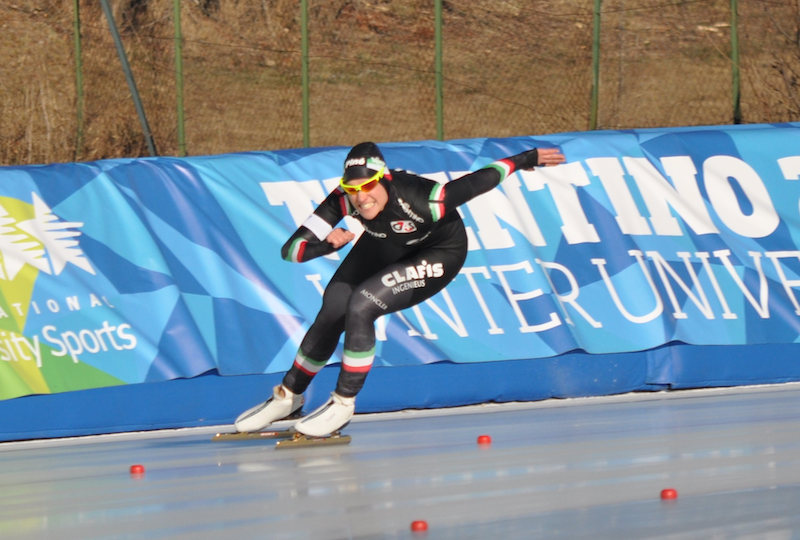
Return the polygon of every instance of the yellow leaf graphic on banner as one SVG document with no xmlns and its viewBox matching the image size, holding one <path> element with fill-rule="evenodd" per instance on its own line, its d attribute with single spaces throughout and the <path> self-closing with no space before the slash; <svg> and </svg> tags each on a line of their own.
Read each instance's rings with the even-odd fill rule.
<svg viewBox="0 0 800 540">
<path fill-rule="evenodd" d="M 43 245 L 37 240 L 19 228 L 17 224 L 34 218 L 34 210 L 32 205 L 14 198 L 0 197 L 0 295 L 0 329 L 20 333 L 24 328 L 34 286 L 40 268 L 49 268 Z"/>
</svg>

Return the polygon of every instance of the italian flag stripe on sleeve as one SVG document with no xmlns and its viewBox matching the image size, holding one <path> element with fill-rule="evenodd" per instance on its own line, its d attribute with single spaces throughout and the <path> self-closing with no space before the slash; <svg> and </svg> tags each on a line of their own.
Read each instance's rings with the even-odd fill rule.
<svg viewBox="0 0 800 540">
<path fill-rule="evenodd" d="M 342 192 L 340 199 L 340 208 L 342 213 L 342 217 L 350 215 L 350 202 L 348 197 Z"/>
<path fill-rule="evenodd" d="M 432 191 L 429 198 L 429 205 L 433 222 L 437 222 L 444 216 L 445 212 L 444 198 L 445 192 L 445 184 L 437 184 Z"/>
<path fill-rule="evenodd" d="M 512 164 L 509 160 L 499 160 L 487 165 L 486 169 L 490 167 L 495 169 L 499 171 L 501 175 L 500 182 L 503 182 L 509 175 L 513 173 L 515 169 Z"/>
<path fill-rule="evenodd" d="M 302 262 L 302 259 L 307 242 L 304 238 L 297 238 L 292 244 L 287 255 L 286 260 L 292 262 Z"/>
</svg>

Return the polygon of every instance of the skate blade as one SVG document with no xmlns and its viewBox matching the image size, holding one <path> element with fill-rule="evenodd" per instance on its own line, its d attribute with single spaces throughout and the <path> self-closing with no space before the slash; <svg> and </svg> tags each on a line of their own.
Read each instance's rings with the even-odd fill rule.
<svg viewBox="0 0 800 540">
<path fill-rule="evenodd" d="M 292 430 L 280 430 L 278 431 L 244 432 L 224 433 L 218 433 L 212 438 L 212 442 L 239 441 L 251 441 L 273 439 L 287 439 L 297 435 L 297 432 Z"/>
<path fill-rule="evenodd" d="M 283 449 L 300 447 L 319 446 L 344 445 L 351 443 L 351 436 L 347 435 L 343 435 L 339 432 L 335 432 L 330 435 L 322 437 L 310 437 L 296 432 L 293 437 L 279 441 L 275 444 L 276 449 Z"/>
</svg>

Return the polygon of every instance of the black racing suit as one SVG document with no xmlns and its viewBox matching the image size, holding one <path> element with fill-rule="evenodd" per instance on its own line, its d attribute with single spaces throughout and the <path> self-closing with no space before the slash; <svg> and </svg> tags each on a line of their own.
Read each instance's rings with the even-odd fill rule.
<svg viewBox="0 0 800 540">
<path fill-rule="evenodd" d="M 325 238 L 346 214 L 361 221 L 365 231 L 337 270 L 325 290 L 321 310 L 301 343 L 293 365 L 284 378 L 283 385 L 296 394 L 304 392 L 315 374 L 325 365 L 335 349 L 341 333 L 345 331 L 344 352 L 336 392 L 345 397 L 355 396 L 361 390 L 376 353 L 374 323 L 380 316 L 417 305 L 442 290 L 459 272 L 467 256 L 467 240 L 465 228 L 456 208 L 477 196 L 491 190 L 517 169 L 531 169 L 537 165 L 538 152 L 534 149 L 496 162 L 484 168 L 446 184 L 441 184 L 401 170 L 387 172 L 381 182 L 389 196 L 386 206 L 373 220 L 367 220 L 359 215 L 342 189 L 335 189 L 282 247 L 282 258 L 295 262 L 303 262 L 336 251 Z"/>
</svg>

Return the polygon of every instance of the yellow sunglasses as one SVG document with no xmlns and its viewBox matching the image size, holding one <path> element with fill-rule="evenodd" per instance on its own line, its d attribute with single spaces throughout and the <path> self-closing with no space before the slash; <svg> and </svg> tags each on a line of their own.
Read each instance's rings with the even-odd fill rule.
<svg viewBox="0 0 800 540">
<path fill-rule="evenodd" d="M 385 165 L 373 175 L 373 176 L 361 183 L 356 185 L 344 183 L 346 182 L 343 176 L 340 180 L 340 185 L 347 194 L 355 195 L 360 191 L 368 192 L 377 186 L 379 180 L 383 177 L 385 170 Z"/>
</svg>

